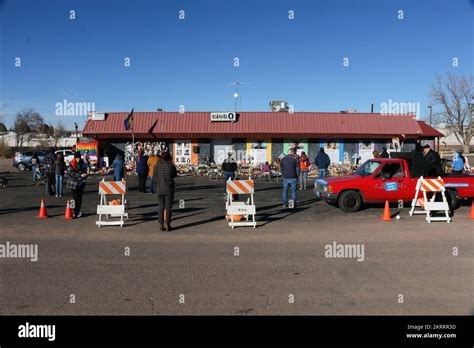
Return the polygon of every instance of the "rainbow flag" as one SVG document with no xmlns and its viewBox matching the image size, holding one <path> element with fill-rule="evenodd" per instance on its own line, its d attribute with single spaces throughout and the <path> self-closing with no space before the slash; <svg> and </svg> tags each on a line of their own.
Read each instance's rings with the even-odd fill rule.
<svg viewBox="0 0 474 348">
<path fill-rule="evenodd" d="M 133 107 L 131 111 L 125 120 L 124 121 L 124 126 L 126 130 L 134 129 L 133 128 L 133 114 L 134 110 Z"/>
</svg>

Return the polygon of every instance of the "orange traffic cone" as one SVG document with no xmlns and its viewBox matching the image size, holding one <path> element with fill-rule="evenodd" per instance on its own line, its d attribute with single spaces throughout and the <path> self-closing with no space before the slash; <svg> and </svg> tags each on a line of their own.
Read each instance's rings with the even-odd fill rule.
<svg viewBox="0 0 474 348">
<path fill-rule="evenodd" d="M 473 198 L 471 205 L 471 211 L 469 216 L 467 216 L 467 218 L 474 219 L 474 200 Z"/>
<path fill-rule="evenodd" d="M 48 217 L 45 205 L 45 200 L 43 199 L 41 199 L 41 202 L 39 214 L 37 217 L 43 219 L 48 218 Z"/>
<path fill-rule="evenodd" d="M 64 217 L 63 218 L 63 219 L 67 219 L 68 220 L 73 219 L 73 215 L 72 208 L 70 206 L 69 200 L 67 200 L 67 204 Z"/>
<path fill-rule="evenodd" d="M 386 200 L 384 209 L 383 216 L 381 218 L 382 221 L 391 221 L 391 217 L 389 204 L 388 200 Z"/>
</svg>

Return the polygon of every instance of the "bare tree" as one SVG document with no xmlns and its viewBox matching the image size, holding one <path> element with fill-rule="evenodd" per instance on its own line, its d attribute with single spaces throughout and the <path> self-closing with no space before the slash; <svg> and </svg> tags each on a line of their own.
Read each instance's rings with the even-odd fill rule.
<svg viewBox="0 0 474 348">
<path fill-rule="evenodd" d="M 42 116 L 37 112 L 32 109 L 26 109 L 16 114 L 14 126 L 13 130 L 16 134 L 15 145 L 17 148 L 22 146 L 30 140 L 33 134 L 37 134 L 41 129 L 44 123 Z"/>
<path fill-rule="evenodd" d="M 62 123 L 60 122 L 58 122 L 56 126 L 52 135 L 52 136 L 54 140 L 54 145 L 56 148 L 59 141 L 62 137 L 66 136 L 66 132 L 67 133 Z"/>
<path fill-rule="evenodd" d="M 465 153 L 469 153 L 469 145 L 474 134 L 473 130 L 472 115 L 472 99 L 474 98 L 473 89 L 473 77 L 457 76 L 450 74 L 445 78 L 437 76 L 437 81 L 432 86 L 429 94 L 432 105 L 439 105 L 441 110 L 433 115 L 436 123 L 444 124 L 449 135 L 454 134 L 459 143 L 462 145 Z"/>
</svg>

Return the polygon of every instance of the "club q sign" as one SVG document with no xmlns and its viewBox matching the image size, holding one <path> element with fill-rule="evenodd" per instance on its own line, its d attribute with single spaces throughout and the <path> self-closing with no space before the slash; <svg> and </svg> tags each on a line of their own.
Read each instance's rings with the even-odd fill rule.
<svg viewBox="0 0 474 348">
<path fill-rule="evenodd" d="M 236 113 L 232 112 L 213 112 L 215 113 L 210 113 L 210 121 L 213 122 L 235 122 L 236 120 Z"/>
</svg>

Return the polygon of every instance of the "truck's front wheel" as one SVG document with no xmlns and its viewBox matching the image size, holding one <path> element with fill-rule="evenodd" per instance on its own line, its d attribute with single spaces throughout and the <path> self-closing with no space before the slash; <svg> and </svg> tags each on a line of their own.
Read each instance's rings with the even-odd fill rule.
<svg viewBox="0 0 474 348">
<path fill-rule="evenodd" d="M 338 204 L 342 211 L 346 212 L 347 213 L 352 213 L 358 211 L 361 207 L 362 203 L 362 199 L 359 193 L 355 191 L 344 191 L 340 196 L 338 200 Z"/>
</svg>

